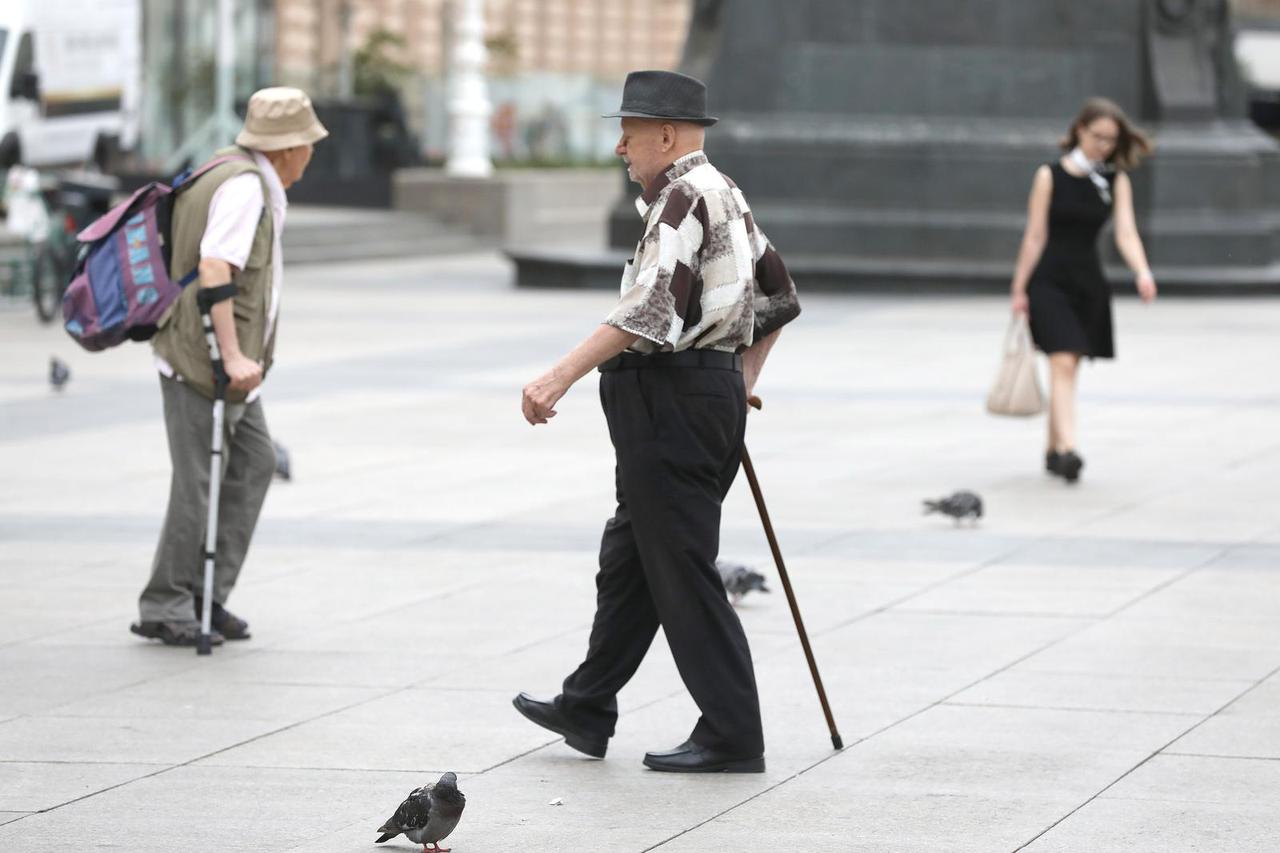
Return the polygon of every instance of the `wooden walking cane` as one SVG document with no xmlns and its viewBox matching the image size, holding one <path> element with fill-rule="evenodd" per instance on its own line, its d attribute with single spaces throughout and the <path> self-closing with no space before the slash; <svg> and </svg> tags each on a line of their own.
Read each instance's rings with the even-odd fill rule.
<svg viewBox="0 0 1280 853">
<path fill-rule="evenodd" d="M 837 729 L 802 619 L 777 540 L 749 454 L 744 442 L 741 453 L 743 467 L 758 509 L 767 539 L 771 549 L 818 695 L 830 732 L 833 748 L 838 751 L 843 749 L 843 741 Z M 758 410 L 762 409 L 762 402 L 759 397 L 752 395 L 748 401 L 749 405 Z"/>
</svg>

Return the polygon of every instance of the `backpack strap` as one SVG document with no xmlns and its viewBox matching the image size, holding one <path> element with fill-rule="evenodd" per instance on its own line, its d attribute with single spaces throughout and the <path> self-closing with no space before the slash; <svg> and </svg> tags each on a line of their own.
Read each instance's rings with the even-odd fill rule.
<svg viewBox="0 0 1280 853">
<path fill-rule="evenodd" d="M 189 168 L 178 174 L 171 183 L 171 188 L 176 191 L 180 191 L 206 173 L 219 166 L 229 162 L 237 161 L 254 162 L 251 157 L 246 157 L 238 153 L 230 153 L 211 159 L 194 170 Z"/>
<path fill-rule="evenodd" d="M 210 160 L 193 170 L 189 169 L 183 171 L 173 179 L 171 186 L 172 190 L 177 193 L 194 183 L 196 179 L 217 167 L 229 162 L 239 161 L 248 162 L 256 167 L 256 163 L 251 156 L 247 157 L 239 153 L 229 153 Z M 198 278 L 199 270 L 198 265 L 177 281 L 178 286 L 184 289 Z M 264 188 L 264 202 L 265 200 L 265 186 Z"/>
</svg>

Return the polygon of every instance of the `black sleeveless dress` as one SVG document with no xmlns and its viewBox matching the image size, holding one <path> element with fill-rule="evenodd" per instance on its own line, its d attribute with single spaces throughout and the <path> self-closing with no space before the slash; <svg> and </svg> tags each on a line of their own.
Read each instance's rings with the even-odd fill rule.
<svg viewBox="0 0 1280 853">
<path fill-rule="evenodd" d="M 1053 185 L 1048 218 L 1048 239 L 1041 257 L 1029 281 L 1027 292 L 1032 337 L 1038 349 L 1047 353 L 1075 352 L 1091 358 L 1114 358 L 1114 349 L 1110 290 L 1103 273 L 1097 241 L 1100 231 L 1112 213 L 1112 203 L 1104 200 L 1088 176 L 1079 177 L 1069 174 L 1058 161 L 1050 165 Z M 1106 176 L 1114 194 L 1115 172 Z"/>
</svg>

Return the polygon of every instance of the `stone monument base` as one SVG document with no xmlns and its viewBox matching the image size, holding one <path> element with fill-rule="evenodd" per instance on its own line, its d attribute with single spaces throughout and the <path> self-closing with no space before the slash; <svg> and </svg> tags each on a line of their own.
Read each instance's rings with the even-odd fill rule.
<svg viewBox="0 0 1280 853">
<path fill-rule="evenodd" d="M 421 212 L 507 247 L 557 245 L 604 247 L 607 215 L 618 196 L 618 180 L 613 170 L 591 169 L 521 169 L 499 170 L 487 178 L 452 177 L 439 168 L 400 169 L 395 173 L 392 190 L 396 209 Z"/>
<path fill-rule="evenodd" d="M 711 160 L 739 183 L 751 204 L 756 219 L 787 262 L 801 289 L 996 291 L 1009 287 L 1026 219 L 1025 203 L 1036 167 L 1059 157 L 1060 124 L 1043 120 L 962 120 L 764 116 L 747 119 L 728 116 L 709 135 L 707 148 Z M 1274 142 L 1244 120 L 1183 125 L 1151 125 L 1157 152 L 1132 173 L 1139 229 L 1158 282 L 1165 292 L 1259 293 L 1280 291 L 1280 221 L 1280 210 L 1269 200 L 1280 197 L 1280 160 Z M 520 286 L 617 286 L 626 249 L 590 254 L 512 253 Z M 638 239 L 643 224 L 624 200 L 610 222 L 612 246 L 628 246 Z M 1107 230 L 1100 245 L 1112 282 L 1126 287 L 1132 282 Z"/>
</svg>

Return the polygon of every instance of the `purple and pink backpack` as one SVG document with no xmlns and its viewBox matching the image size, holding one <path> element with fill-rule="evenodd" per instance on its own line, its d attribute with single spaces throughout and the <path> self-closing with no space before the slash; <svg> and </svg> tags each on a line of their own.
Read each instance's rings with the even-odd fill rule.
<svg viewBox="0 0 1280 853">
<path fill-rule="evenodd" d="M 76 237 L 81 244 L 77 265 L 64 295 L 62 305 L 65 330 L 86 350 L 98 351 L 118 345 L 126 340 L 145 341 L 154 336 L 161 317 L 185 287 L 199 276 L 195 268 L 175 282 L 169 277 L 171 218 L 176 197 L 202 175 L 221 164 L 244 157 L 229 153 L 179 175 L 171 184 L 151 182 L 82 230 Z"/>
</svg>

